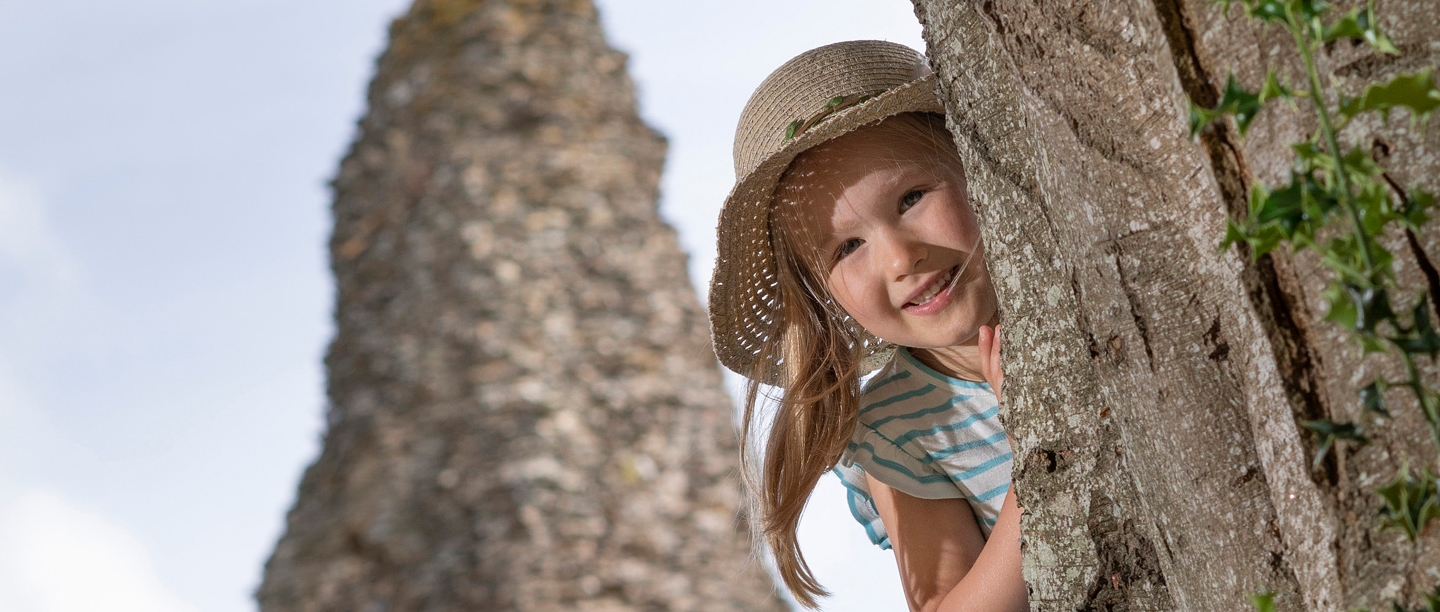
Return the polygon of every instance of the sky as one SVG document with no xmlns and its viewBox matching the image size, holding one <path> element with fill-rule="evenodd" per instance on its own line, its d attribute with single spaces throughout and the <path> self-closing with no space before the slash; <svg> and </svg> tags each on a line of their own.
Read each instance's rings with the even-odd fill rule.
<svg viewBox="0 0 1440 612">
<path fill-rule="evenodd" d="M 399 0 L 0 0 L 0 210 L 0 612 L 246 612 L 303 470 L 318 453 L 324 403 L 322 354 L 331 335 L 332 286 L 325 249 L 330 223 L 327 185 L 364 109 L 363 93 L 389 22 L 409 4 Z M 611 44 L 628 53 L 644 119 L 668 137 L 671 149 L 662 181 L 661 215 L 679 229 L 697 289 L 706 286 L 714 255 L 714 220 L 734 178 L 730 154 L 734 125 L 750 92 L 774 68 L 804 50 L 839 40 L 874 37 L 924 48 L 908 0 L 752 1 L 598 0 Z M 871 546 L 849 515 L 839 483 L 827 477 L 813 499 L 801 528 L 801 543 L 821 582 L 835 591 L 825 610 L 904 609 L 892 556 Z"/>
</svg>

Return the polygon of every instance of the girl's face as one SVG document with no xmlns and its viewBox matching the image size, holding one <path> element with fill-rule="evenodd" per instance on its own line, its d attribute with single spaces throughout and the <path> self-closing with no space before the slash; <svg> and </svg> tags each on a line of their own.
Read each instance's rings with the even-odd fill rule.
<svg viewBox="0 0 1440 612">
<path fill-rule="evenodd" d="M 953 154 L 938 152 L 935 144 L 908 131 L 895 130 L 889 121 L 860 129 L 815 147 L 796 160 L 781 184 L 780 222 L 802 256 L 812 257 L 836 302 L 860 325 L 878 338 L 906 347 L 928 349 L 974 343 L 979 327 L 993 320 L 998 305 L 986 267 L 976 219 L 967 202 L 964 174 Z"/>
</svg>

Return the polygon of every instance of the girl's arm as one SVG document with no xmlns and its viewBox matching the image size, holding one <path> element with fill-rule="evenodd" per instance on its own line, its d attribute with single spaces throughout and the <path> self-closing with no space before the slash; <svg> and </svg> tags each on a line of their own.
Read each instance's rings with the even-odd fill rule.
<svg viewBox="0 0 1440 612">
<path fill-rule="evenodd" d="M 1017 612 L 1029 610 L 1028 589 L 1022 578 L 1019 517 L 1024 510 L 1018 507 L 1013 486 L 1007 494 L 997 521 L 983 549 L 967 574 L 955 586 L 935 610 L 942 612 L 1000 611 Z"/>
<path fill-rule="evenodd" d="M 982 537 L 969 505 L 964 499 L 920 499 L 895 490 L 867 475 L 870 493 L 883 522 L 895 554 L 908 604 L 913 612 L 1001 611 L 1014 612 L 1028 610 L 1028 594 L 1021 575 L 1019 540 L 1019 516 L 1022 510 L 1017 507 L 1013 491 L 1008 493 L 999 517 L 988 541 Z"/>
<path fill-rule="evenodd" d="M 910 609 L 917 612 L 1028 611 L 1028 590 L 1022 578 L 1021 567 L 1019 516 L 1024 510 L 1018 507 L 1013 486 L 1008 492 L 988 541 L 982 538 L 968 502 L 962 499 L 924 500 L 895 490 L 867 475 L 869 488 L 895 553 Z M 1003 371 L 1000 365 L 999 326 L 979 329 L 979 344 L 982 373 L 999 398 L 1003 384 Z"/>
</svg>

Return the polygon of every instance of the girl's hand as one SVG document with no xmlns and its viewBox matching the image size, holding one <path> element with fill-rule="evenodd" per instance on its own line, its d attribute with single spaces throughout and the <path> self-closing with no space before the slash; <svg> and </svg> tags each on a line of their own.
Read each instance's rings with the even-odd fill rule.
<svg viewBox="0 0 1440 612">
<path fill-rule="evenodd" d="M 980 352 L 981 372 L 986 382 L 990 384 L 998 399 L 1000 399 L 1004 376 L 1000 358 L 1000 343 L 999 339 L 1000 325 L 994 327 L 982 326 L 979 330 L 979 338 L 978 343 Z"/>
</svg>

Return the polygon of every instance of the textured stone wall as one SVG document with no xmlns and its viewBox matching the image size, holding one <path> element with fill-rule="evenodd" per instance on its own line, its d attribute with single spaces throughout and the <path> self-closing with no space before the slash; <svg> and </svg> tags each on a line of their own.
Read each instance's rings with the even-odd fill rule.
<svg viewBox="0 0 1440 612">
<path fill-rule="evenodd" d="M 782 610 L 771 583 L 751 554 L 735 474 L 737 454 L 730 408 L 675 233 L 656 217 L 657 184 L 665 151 L 665 140 L 639 121 L 625 57 L 607 46 L 590 0 L 420 0 L 391 27 L 391 40 L 369 89 L 369 110 L 334 182 L 333 266 L 337 281 L 336 336 L 328 356 L 328 427 L 321 456 L 308 471 L 257 596 L 264 612 L 471 610 Z"/>
</svg>

